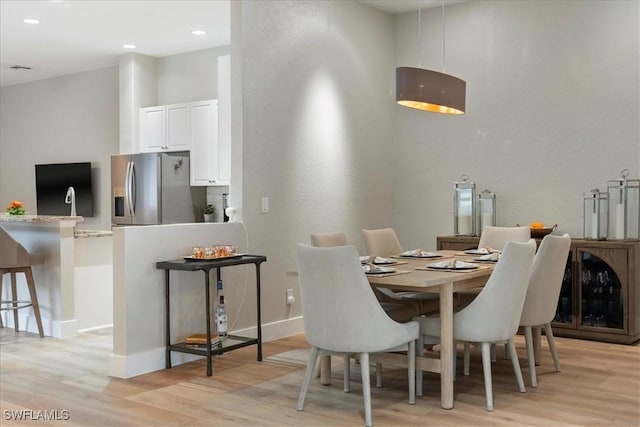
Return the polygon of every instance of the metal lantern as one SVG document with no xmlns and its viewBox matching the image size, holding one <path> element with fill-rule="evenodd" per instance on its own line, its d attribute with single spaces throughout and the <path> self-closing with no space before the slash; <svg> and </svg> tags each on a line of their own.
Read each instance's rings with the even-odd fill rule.
<svg viewBox="0 0 640 427">
<path fill-rule="evenodd" d="M 630 170 L 625 169 L 621 171 L 621 178 L 619 179 L 608 181 L 608 230 L 607 235 L 609 239 L 616 240 L 640 240 L 640 179 L 627 179 Z"/>
<path fill-rule="evenodd" d="M 602 192 L 596 188 L 587 193 L 584 194 L 584 223 L 583 235 L 585 239 L 605 240 L 607 236 L 607 216 L 608 209 L 607 198 L 607 194 Z"/>
<path fill-rule="evenodd" d="M 476 192 L 474 183 L 469 181 L 468 175 L 462 175 L 462 182 L 454 182 L 454 235 L 465 235 L 472 236 L 476 234 Z"/>
<path fill-rule="evenodd" d="M 496 226 L 496 196 L 489 190 L 483 190 L 478 196 L 478 229 L 480 235 L 486 226 Z"/>
</svg>

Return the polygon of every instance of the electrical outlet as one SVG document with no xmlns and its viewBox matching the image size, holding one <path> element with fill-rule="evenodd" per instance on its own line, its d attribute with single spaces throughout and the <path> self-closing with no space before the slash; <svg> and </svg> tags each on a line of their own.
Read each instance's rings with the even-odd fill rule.
<svg viewBox="0 0 640 427">
<path fill-rule="evenodd" d="M 293 289 L 287 289 L 286 292 L 286 298 L 285 300 L 287 305 L 291 305 L 291 304 L 295 303 L 295 298 Z"/>
</svg>

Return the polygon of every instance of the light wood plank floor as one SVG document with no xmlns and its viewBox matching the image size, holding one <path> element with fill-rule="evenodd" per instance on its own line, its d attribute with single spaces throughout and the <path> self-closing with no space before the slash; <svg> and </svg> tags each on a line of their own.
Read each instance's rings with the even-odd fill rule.
<svg viewBox="0 0 640 427">
<path fill-rule="evenodd" d="M 343 394 L 341 360 L 334 357 L 333 385 L 321 386 L 316 378 L 312 383 L 303 413 L 295 410 L 308 348 L 304 336 L 300 335 L 264 344 L 264 361 L 257 364 L 255 346 L 214 358 L 214 376 L 206 377 L 204 360 L 125 380 L 107 377 L 108 357 L 112 347 L 111 330 L 101 330 L 66 339 L 43 338 L 5 328 L 0 330 L 0 422 L 2 426 L 258 426 L 356 426 L 364 423 L 359 366 L 352 365 L 352 392 Z M 563 371 L 555 374 L 546 343 L 543 338 L 542 364 L 538 368 L 539 387 L 522 394 L 518 392 L 510 362 L 499 357 L 493 368 L 495 412 L 486 412 L 479 350 L 472 351 L 471 377 L 458 376 L 455 387 L 456 408 L 444 411 L 439 405 L 439 384 L 437 375 L 425 374 L 425 395 L 412 406 L 407 404 L 406 371 L 388 368 L 384 370 L 384 388 L 372 390 L 373 422 L 379 426 L 640 426 L 640 347 L 556 338 Z M 59 410 L 58 416 L 67 420 L 17 421 L 11 418 L 14 410 L 33 410 L 31 417 L 37 417 L 40 411 Z M 517 337 L 516 342 L 526 384 L 529 385 L 526 355 L 522 337 Z M 462 372 L 462 357 L 458 358 L 458 373 Z"/>
</svg>

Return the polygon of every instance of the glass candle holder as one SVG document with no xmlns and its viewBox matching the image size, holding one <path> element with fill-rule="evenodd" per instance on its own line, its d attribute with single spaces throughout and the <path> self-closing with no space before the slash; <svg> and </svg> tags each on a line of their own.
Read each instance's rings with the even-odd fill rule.
<svg viewBox="0 0 640 427">
<path fill-rule="evenodd" d="M 628 179 L 629 170 L 625 169 L 621 172 L 621 178 L 608 181 L 608 220 L 607 235 L 608 239 L 617 240 L 640 240 L 640 179 Z"/>
<path fill-rule="evenodd" d="M 485 227 L 488 226 L 496 226 L 496 196 L 489 190 L 483 190 L 478 196 L 478 229 L 480 235 Z"/>
<path fill-rule="evenodd" d="M 469 177 L 466 175 L 462 175 L 462 182 L 454 182 L 454 235 L 465 235 L 472 236 L 476 234 L 476 191 L 474 182 L 469 182 Z"/>
<path fill-rule="evenodd" d="M 585 239 L 601 240 L 605 240 L 607 236 L 607 227 L 608 211 L 607 194 L 602 192 L 596 188 L 585 194 L 584 195 L 583 235 Z"/>
</svg>

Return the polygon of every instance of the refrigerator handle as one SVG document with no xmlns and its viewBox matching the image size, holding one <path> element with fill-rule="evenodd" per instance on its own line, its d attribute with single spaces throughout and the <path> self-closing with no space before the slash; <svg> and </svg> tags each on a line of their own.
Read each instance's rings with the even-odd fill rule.
<svg viewBox="0 0 640 427">
<path fill-rule="evenodd" d="M 133 216 L 135 212 L 133 202 L 134 198 L 132 194 L 134 190 L 133 189 L 133 185 L 134 163 L 130 160 L 127 165 L 125 180 L 125 197 L 127 209 L 129 216 Z"/>
</svg>

